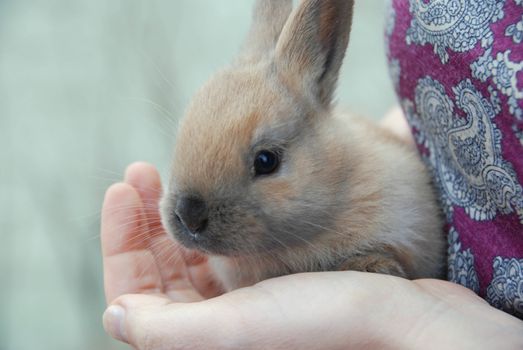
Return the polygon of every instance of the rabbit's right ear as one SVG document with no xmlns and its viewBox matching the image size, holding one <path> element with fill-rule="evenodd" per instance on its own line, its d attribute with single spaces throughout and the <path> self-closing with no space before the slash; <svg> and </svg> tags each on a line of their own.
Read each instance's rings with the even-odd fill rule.
<svg viewBox="0 0 523 350">
<path fill-rule="evenodd" d="M 256 62 L 265 56 L 269 55 L 273 52 L 281 32 L 292 10 L 292 0 L 256 0 L 253 13 L 251 27 L 242 47 L 239 62 Z"/>
</svg>

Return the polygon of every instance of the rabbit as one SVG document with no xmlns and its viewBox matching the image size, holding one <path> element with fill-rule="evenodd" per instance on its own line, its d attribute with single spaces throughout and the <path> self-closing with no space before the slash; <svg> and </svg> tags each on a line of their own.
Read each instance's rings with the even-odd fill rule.
<svg viewBox="0 0 523 350">
<path fill-rule="evenodd" d="M 292 0 L 256 0 L 253 21 L 248 36 L 233 64 L 214 75 L 195 95 L 179 125 L 168 187 L 161 201 L 162 221 L 168 233 L 185 248 L 207 254 L 216 279 L 226 291 L 250 285 L 267 278 L 302 272 L 352 270 L 388 274 L 411 279 L 440 277 L 444 268 L 445 245 L 442 217 L 429 175 L 414 147 L 376 124 L 338 110 L 332 100 L 349 40 L 354 0 L 304 0 L 293 9 Z"/>
</svg>

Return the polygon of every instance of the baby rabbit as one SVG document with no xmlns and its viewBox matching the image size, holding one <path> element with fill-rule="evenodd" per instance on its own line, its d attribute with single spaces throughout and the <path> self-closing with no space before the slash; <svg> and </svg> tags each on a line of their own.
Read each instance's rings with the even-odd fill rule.
<svg viewBox="0 0 523 350">
<path fill-rule="evenodd" d="M 208 254 L 218 280 L 227 291 L 271 277 L 307 271 L 352 270 L 375 272 L 411 278 L 439 277 L 444 265 L 445 242 L 442 231 L 443 223 L 429 177 L 414 148 L 379 126 L 335 111 L 332 101 L 338 77 L 349 39 L 354 0 L 304 0 L 292 11 L 292 0 L 257 0 L 252 27 L 239 56 L 231 66 L 218 73 L 196 94 L 181 123 L 176 141 L 174 162 L 169 187 L 162 201 L 162 219 L 169 233 L 184 246 Z"/>
</svg>

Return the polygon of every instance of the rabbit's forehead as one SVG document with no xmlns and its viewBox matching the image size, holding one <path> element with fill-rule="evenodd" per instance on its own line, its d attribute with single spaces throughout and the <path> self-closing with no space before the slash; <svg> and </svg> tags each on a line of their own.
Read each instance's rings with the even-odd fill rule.
<svg viewBox="0 0 523 350">
<path fill-rule="evenodd" d="M 211 139 L 221 139 L 223 145 L 240 146 L 244 147 L 250 144 L 253 139 L 261 137 L 272 130 L 281 130 L 291 123 L 297 114 L 296 102 L 293 96 L 275 79 L 266 74 L 263 70 L 259 71 L 254 70 L 248 73 L 228 72 L 222 73 L 206 84 L 194 98 L 188 109 L 182 125 L 185 129 L 181 133 L 200 134 L 200 138 Z"/>
</svg>

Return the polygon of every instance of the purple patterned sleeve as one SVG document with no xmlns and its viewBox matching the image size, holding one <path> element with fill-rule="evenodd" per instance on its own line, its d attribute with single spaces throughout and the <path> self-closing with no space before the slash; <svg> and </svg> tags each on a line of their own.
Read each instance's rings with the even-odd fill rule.
<svg viewBox="0 0 523 350">
<path fill-rule="evenodd" d="M 432 172 L 447 219 L 448 243 L 448 279 L 472 289 L 496 307 L 523 318 L 523 43 L 523 0 L 391 0 L 387 34 L 389 66 L 396 90 L 416 140 L 419 151 Z"/>
</svg>

